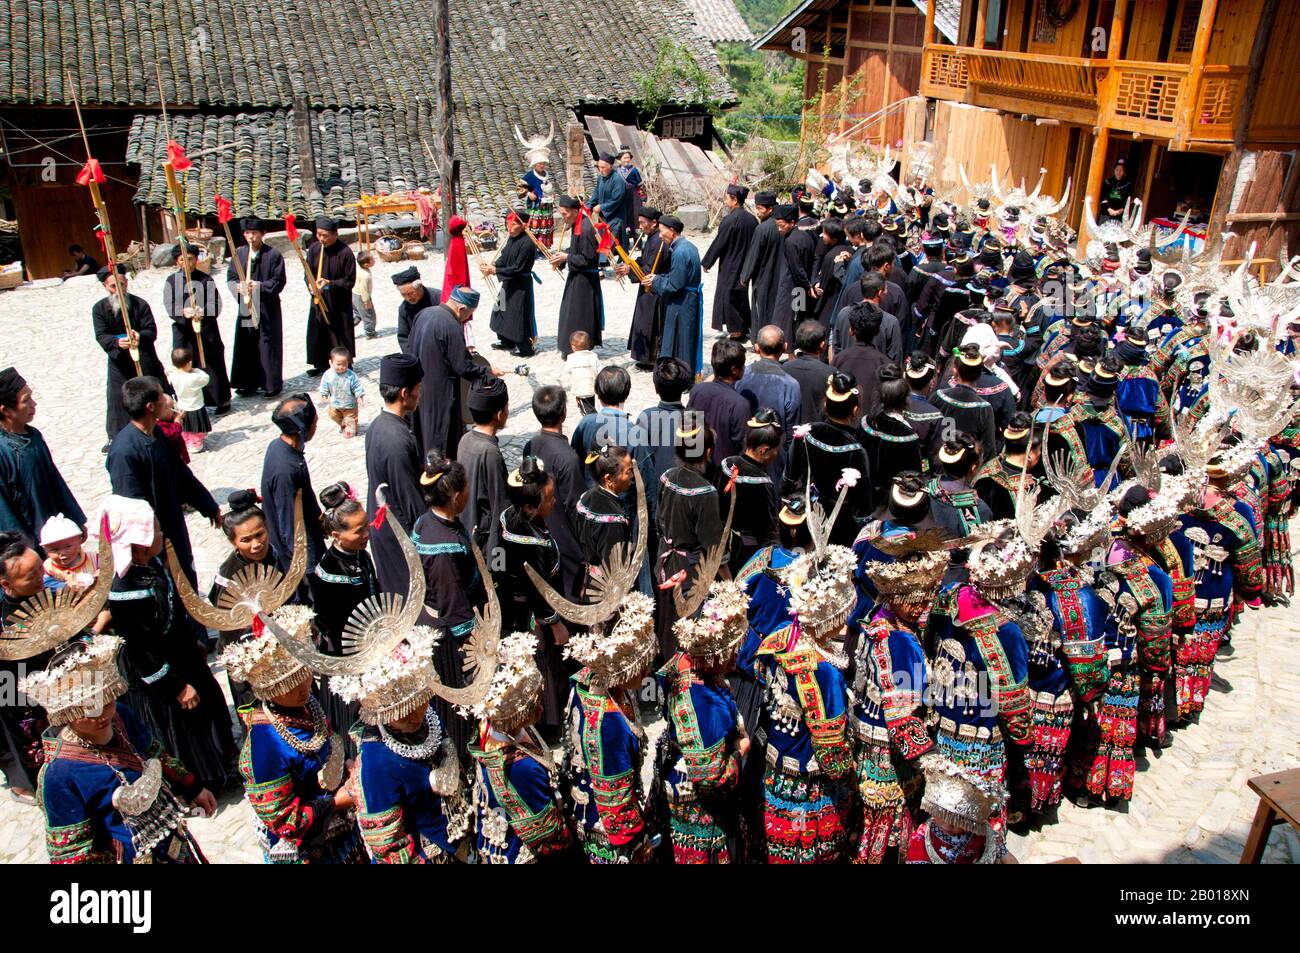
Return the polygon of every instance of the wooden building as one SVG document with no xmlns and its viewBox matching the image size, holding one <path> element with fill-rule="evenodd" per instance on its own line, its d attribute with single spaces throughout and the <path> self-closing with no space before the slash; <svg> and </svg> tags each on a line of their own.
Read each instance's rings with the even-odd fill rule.
<svg viewBox="0 0 1300 953">
<path fill-rule="evenodd" d="M 1031 185 L 1046 168 L 1045 192 L 1060 195 L 1068 179 L 1074 182 L 1069 216 L 1078 223 L 1084 193 L 1095 199 L 1120 156 L 1150 217 L 1169 216 L 1188 208 L 1209 236 L 1232 232 L 1225 254 L 1230 258 L 1255 241 L 1258 258 L 1300 248 L 1300 206 L 1295 151 L 1300 138 L 1300 0 L 938 0 L 892 3 L 887 0 L 808 0 L 754 45 L 787 52 L 808 62 L 804 137 L 819 142 L 836 133 L 879 144 L 924 139 L 933 143 L 937 178 L 957 182 L 962 163 L 973 179 L 987 179 L 990 164 Z M 793 50 L 796 29 L 804 30 L 805 47 Z"/>
<path fill-rule="evenodd" d="M 66 246 L 78 242 L 99 258 L 88 195 L 74 180 L 85 157 L 71 108 L 73 87 L 85 112 L 93 147 L 109 178 L 104 188 L 119 251 L 146 228 L 155 241 L 163 234 L 159 211 L 170 204 L 162 166 L 169 136 L 185 148 L 195 167 L 181 177 L 190 216 L 213 216 L 216 194 L 230 199 L 238 216 L 251 213 L 277 221 L 290 211 L 305 220 L 323 211 L 351 221 L 359 196 L 440 185 L 429 146 L 439 109 L 439 43 L 428 0 L 360 0 L 322 4 L 304 0 L 76 0 L 0 0 L 0 217 L 17 218 L 24 263 L 30 277 L 56 276 L 71 265 Z M 699 65 L 707 88 L 680 86 L 664 111 L 663 133 L 711 143 L 711 108 L 736 101 L 713 47 L 687 0 L 632 0 L 618 17 L 592 18 L 586 0 L 537 0 L 520 16 L 506 16 L 497 0 L 460 0 L 450 5 L 452 153 L 459 167 L 457 198 L 465 211 L 491 215 L 508 206 L 525 165 L 513 128 L 531 136 L 553 130 L 553 169 L 559 189 L 583 192 L 593 181 L 593 163 L 578 163 L 583 182 L 569 182 L 564 155 L 566 130 L 592 115 L 637 118 L 643 93 L 634 67 L 652 65 L 658 37 L 669 37 Z M 697 0 L 717 21 L 726 10 L 721 0 Z M 713 33 L 736 32 L 719 21 Z"/>
<path fill-rule="evenodd" d="M 830 135 L 847 135 L 877 144 L 895 144 L 904 134 L 903 102 L 919 93 L 926 19 L 925 4 L 904 0 L 805 0 L 752 45 L 755 49 L 784 53 L 805 61 L 804 112 L 800 139 L 821 144 Z M 937 29 L 953 43 L 958 35 L 960 0 L 937 0 Z"/>
</svg>

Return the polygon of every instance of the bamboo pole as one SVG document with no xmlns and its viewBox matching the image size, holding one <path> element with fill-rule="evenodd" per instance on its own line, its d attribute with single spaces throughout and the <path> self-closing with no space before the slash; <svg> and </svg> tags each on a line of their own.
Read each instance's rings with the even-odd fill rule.
<svg viewBox="0 0 1300 953">
<path fill-rule="evenodd" d="M 239 278 L 243 301 L 251 316 L 252 302 L 251 293 L 248 289 L 248 280 L 245 268 L 238 257 L 232 233 L 227 222 L 221 222 L 229 250 Z"/>
<path fill-rule="evenodd" d="M 183 195 L 170 152 L 171 136 L 164 95 L 160 65 L 156 60 L 155 68 L 158 85 L 158 91 L 165 138 L 167 142 L 163 167 L 173 205 L 172 209 L 178 232 L 178 243 L 182 250 L 180 255 L 185 286 L 191 313 L 190 321 L 195 337 L 197 348 L 198 367 L 205 368 L 206 364 L 202 339 L 202 319 L 205 312 L 199 311 L 192 272 L 188 259 L 189 242 L 185 219 Z"/>
<path fill-rule="evenodd" d="M 117 271 L 117 259 L 107 207 L 95 177 L 91 174 L 88 181 L 92 201 L 99 223 L 109 269 L 114 281 L 114 287 L 128 343 L 128 349 L 138 376 L 143 376 L 138 343 L 138 337 L 131 327 L 128 301 Z M 88 164 L 95 161 L 91 153 L 88 137 L 80 108 L 77 90 L 71 79 L 71 73 L 66 73 L 67 86 L 71 91 L 76 117 L 86 152 Z"/>
<path fill-rule="evenodd" d="M 471 229 L 467 224 L 465 232 L 466 245 L 474 256 L 479 268 L 486 287 L 494 298 L 498 295 L 498 287 L 491 275 L 482 271 L 486 266 L 483 260 L 481 246 Z"/>
</svg>

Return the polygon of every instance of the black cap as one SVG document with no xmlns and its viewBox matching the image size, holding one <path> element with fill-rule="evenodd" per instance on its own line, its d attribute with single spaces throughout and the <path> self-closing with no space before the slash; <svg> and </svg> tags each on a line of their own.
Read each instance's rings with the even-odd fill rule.
<svg viewBox="0 0 1300 953">
<path fill-rule="evenodd" d="M 1013 281 L 1032 280 L 1037 277 L 1035 264 L 1031 255 L 1025 251 L 1020 251 L 1015 254 L 1009 272 L 1009 276 Z"/>
<path fill-rule="evenodd" d="M 798 215 L 797 209 L 795 205 L 789 203 L 778 205 L 775 210 L 774 216 L 777 220 L 793 222 L 797 221 Z"/>
<path fill-rule="evenodd" d="M 658 209 L 644 204 L 638 211 L 638 216 L 646 218 L 649 221 L 656 222 L 660 220 L 662 214 Z"/>
<path fill-rule="evenodd" d="M 737 199 L 737 201 L 743 204 L 749 194 L 749 190 L 744 186 L 737 184 L 729 184 L 726 190 L 727 194 Z"/>
<path fill-rule="evenodd" d="M 755 204 L 760 206 L 771 207 L 775 207 L 777 203 L 777 197 L 775 192 L 767 191 L 762 191 L 755 194 Z"/>
<path fill-rule="evenodd" d="M 401 353 L 395 353 L 384 356 L 381 360 L 379 381 L 380 385 L 411 388 L 421 381 L 423 377 L 423 371 L 419 359 L 412 355 Z"/>
<path fill-rule="evenodd" d="M 569 195 L 562 195 L 557 198 L 556 203 L 559 207 L 567 209 L 577 209 L 581 206 L 578 199 Z"/>
<path fill-rule="evenodd" d="M 243 218 L 240 222 L 240 227 L 243 232 L 254 231 L 264 232 L 268 230 L 266 222 L 261 218 L 254 216 L 250 216 Z"/>
<path fill-rule="evenodd" d="M 26 380 L 12 366 L 0 371 L 0 406 L 7 407 L 15 407 L 18 395 L 27 384 Z"/>
<path fill-rule="evenodd" d="M 337 232 L 339 228 L 339 221 L 331 217 L 323 215 L 316 217 L 314 224 L 317 231 L 326 231 Z"/>
<path fill-rule="evenodd" d="M 392 280 L 395 286 L 402 286 L 420 280 L 421 276 L 418 270 L 414 265 L 409 267 L 392 275 Z"/>
<path fill-rule="evenodd" d="M 112 270 L 112 266 L 104 265 L 97 271 L 96 276 L 102 283 L 106 281 Z M 127 275 L 127 270 L 124 264 L 118 263 L 116 266 L 116 272 L 120 275 Z"/>
<path fill-rule="evenodd" d="M 659 221 L 660 224 L 667 227 L 680 234 L 684 231 L 684 223 L 676 216 L 664 214 L 660 216 Z"/>
<path fill-rule="evenodd" d="M 468 402 L 471 411 L 488 412 L 495 412 L 499 411 L 508 405 L 508 393 L 505 383 L 498 377 L 489 377 L 475 382 L 469 389 Z"/>
</svg>

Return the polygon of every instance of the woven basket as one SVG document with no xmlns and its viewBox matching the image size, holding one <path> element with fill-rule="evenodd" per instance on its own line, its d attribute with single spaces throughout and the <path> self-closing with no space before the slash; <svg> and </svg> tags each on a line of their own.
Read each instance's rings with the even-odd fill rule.
<svg viewBox="0 0 1300 953">
<path fill-rule="evenodd" d="M 396 262 L 401 260 L 403 256 L 403 249 L 401 241 L 392 236 L 382 236 L 374 242 L 374 252 L 385 262 Z"/>
<path fill-rule="evenodd" d="M 213 237 L 213 230 L 205 227 L 188 228 L 185 233 L 186 237 L 190 242 L 197 243 L 205 243 Z"/>
<path fill-rule="evenodd" d="M 405 244 L 404 249 L 407 258 L 411 260 L 423 260 L 426 256 L 426 248 L 422 242 L 414 241 L 410 241 Z"/>
<path fill-rule="evenodd" d="M 24 271 L 20 263 L 16 263 L 17 267 L 11 266 L 6 266 L 0 267 L 0 290 L 10 290 L 18 287 L 24 283 Z"/>
</svg>

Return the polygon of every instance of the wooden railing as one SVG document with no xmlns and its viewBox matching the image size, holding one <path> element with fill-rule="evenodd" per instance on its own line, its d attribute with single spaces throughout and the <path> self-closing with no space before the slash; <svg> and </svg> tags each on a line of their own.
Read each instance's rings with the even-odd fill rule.
<svg viewBox="0 0 1300 953">
<path fill-rule="evenodd" d="M 921 93 L 927 97 L 961 101 L 965 100 L 969 82 L 969 75 L 967 50 L 951 47 L 929 46 L 924 53 L 921 88 Z"/>
<path fill-rule="evenodd" d="M 1249 67 L 1210 65 L 1205 67 L 1202 73 L 1191 118 L 1189 138 L 1194 140 L 1231 142 L 1233 138 L 1236 112 L 1245 88 Z"/>
<path fill-rule="evenodd" d="M 931 44 L 924 50 L 921 95 L 1010 111 L 1034 112 L 1071 122 L 1101 124 L 1122 131 L 1169 138 L 1185 149 L 1188 141 L 1231 142 L 1234 117 L 1244 91 L 1248 69 L 1244 66 L 1206 65 L 1198 77 L 1192 77 L 1187 64 L 1092 60 Z"/>
</svg>

